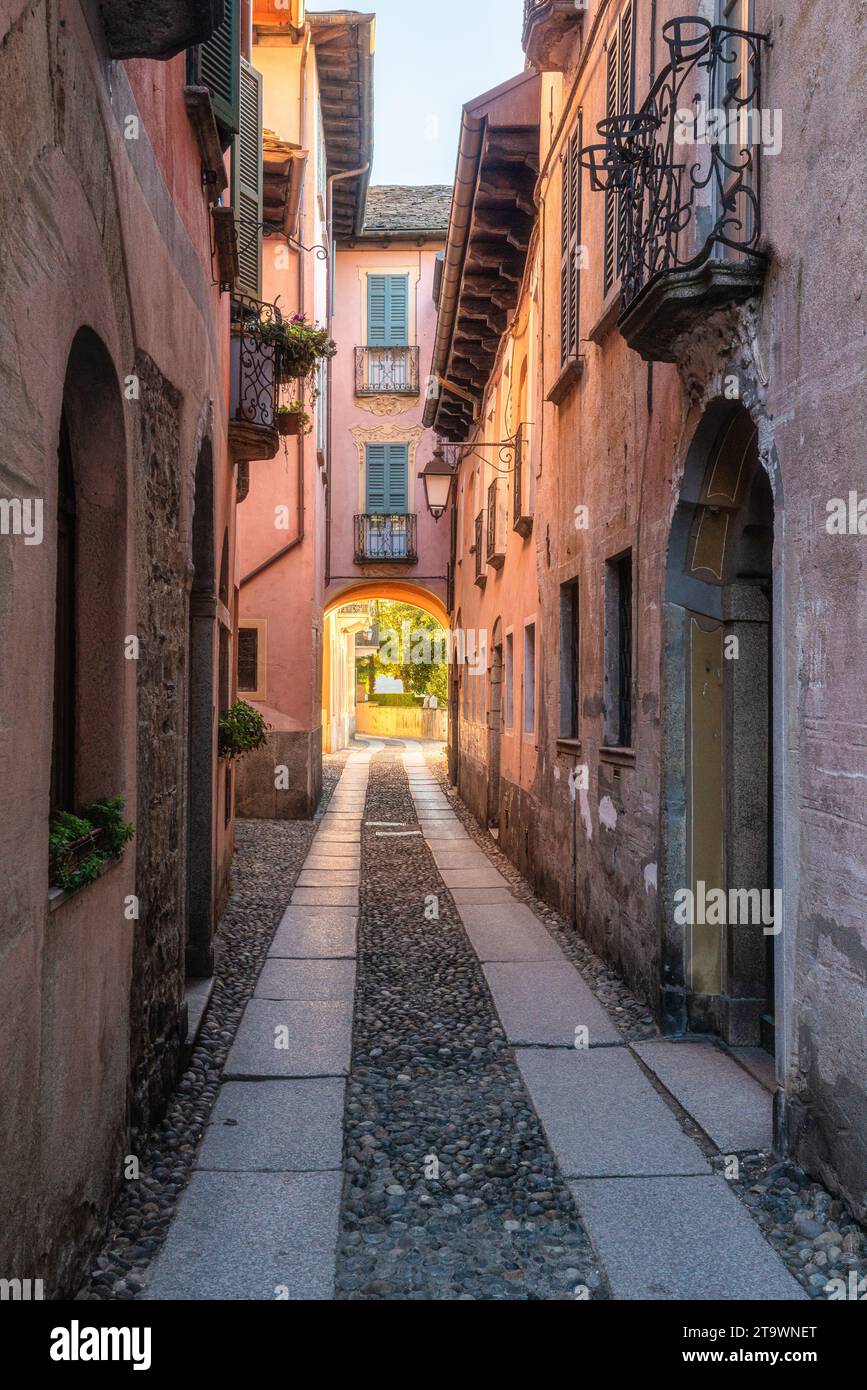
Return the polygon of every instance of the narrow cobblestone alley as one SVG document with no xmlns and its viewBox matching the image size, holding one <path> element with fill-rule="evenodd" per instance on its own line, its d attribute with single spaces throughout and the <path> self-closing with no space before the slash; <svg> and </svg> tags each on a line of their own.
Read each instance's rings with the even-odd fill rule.
<svg viewBox="0 0 867 1390">
<path fill-rule="evenodd" d="M 797 1203 L 797 1169 L 773 1169 L 768 1213 L 730 1164 L 735 1153 L 746 1175 L 759 1176 L 770 1133 L 769 1093 L 721 1050 L 703 1043 L 673 1044 L 635 1030 L 635 1009 L 616 1027 L 580 968 L 469 833 L 470 818 L 440 784 L 438 759 L 421 745 L 392 741 L 355 745 L 319 823 L 229 1052 L 210 1121 L 160 1254 L 120 1296 L 153 1299 L 549 1300 L 568 1299 L 804 1299 L 817 1288 L 803 1277 L 804 1210 L 785 1211 L 780 1189 Z M 835 1237 L 820 1224 L 828 1206 L 807 1190 L 824 1250 Z"/>
</svg>

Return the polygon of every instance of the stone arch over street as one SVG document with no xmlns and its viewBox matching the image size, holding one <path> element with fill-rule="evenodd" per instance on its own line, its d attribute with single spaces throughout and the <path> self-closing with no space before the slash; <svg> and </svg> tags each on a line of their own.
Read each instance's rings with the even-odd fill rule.
<svg viewBox="0 0 867 1390">
<path fill-rule="evenodd" d="M 449 654 L 451 624 L 447 610 L 434 593 L 417 585 L 397 580 L 384 579 L 379 581 L 372 580 L 350 585 L 329 600 L 324 615 L 322 694 L 323 707 L 322 720 L 324 752 L 333 752 L 348 745 L 356 731 L 356 660 L 357 644 L 370 629 L 370 604 L 378 600 L 396 602 L 417 610 L 433 619 L 446 635 L 444 646 L 447 659 Z M 414 720 L 400 722 L 396 710 L 392 719 L 394 731 L 412 736 L 439 738 L 448 717 L 445 700 L 439 707 L 444 712 L 436 719 L 437 711 L 406 711 Z M 362 648 L 369 655 L 373 649 Z"/>
</svg>

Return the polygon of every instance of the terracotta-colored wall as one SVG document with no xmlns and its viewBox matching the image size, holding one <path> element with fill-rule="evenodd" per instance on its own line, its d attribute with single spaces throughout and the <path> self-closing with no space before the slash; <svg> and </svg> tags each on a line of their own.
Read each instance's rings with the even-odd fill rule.
<svg viewBox="0 0 867 1390">
<path fill-rule="evenodd" d="M 182 1005 L 186 822 L 186 602 L 195 462 L 202 436 L 211 435 L 215 464 L 215 530 L 220 542 L 233 510 L 233 481 L 226 446 L 225 302 L 213 287 L 199 157 L 181 113 L 183 63 L 106 66 L 89 26 L 98 22 L 70 0 L 61 6 L 31 5 L 2 39 L 0 141 L 9 157 L 0 198 L 0 286 L 2 493 L 44 499 L 45 540 L 29 549 L 5 536 L 0 543 L 0 626 L 4 656 L 0 675 L 0 858 L 4 888 L 0 905 L 0 1119 L 2 1264 L 8 1271 L 45 1279 L 48 1291 L 67 1291 L 122 1175 L 120 1160 L 128 1145 L 127 1109 L 158 1102 L 161 1079 L 153 1049 L 177 1050 Z M 101 795 L 123 795 L 140 837 L 154 836 L 145 868 L 138 839 L 101 879 L 49 910 L 47 864 L 53 685 L 58 436 L 67 359 L 82 326 L 99 339 L 107 365 L 91 411 L 111 411 L 126 444 L 103 440 L 102 477 L 113 480 L 125 508 L 105 549 L 126 559 L 111 577 L 112 631 L 80 621 L 81 656 L 113 674 L 86 711 L 89 730 L 104 719 L 113 762 L 102 777 Z M 142 639 L 141 673 L 163 668 L 162 682 L 139 689 L 136 661 L 119 661 L 115 629 Z M 158 632 L 160 594 L 148 587 L 161 560 L 171 608 L 183 615 L 171 633 Z M 154 905 L 154 918 L 129 920 L 123 903 L 138 893 Z M 144 692 L 162 713 L 159 728 L 140 736 Z M 160 805 L 138 804 L 141 773 L 167 796 Z M 213 846 L 225 883 L 232 827 Z M 156 512 L 174 515 L 174 533 L 149 536 Z M 156 1006 L 150 1017 L 139 1012 L 138 992 L 144 981 Z M 123 397 L 121 385 L 134 373 L 144 388 L 137 400 Z M 144 116 L 137 140 L 124 139 L 126 117 Z M 96 751 L 86 773 L 102 766 Z M 168 866 L 159 874 L 160 843 Z M 150 121 L 167 128 L 155 137 Z"/>
<path fill-rule="evenodd" d="M 386 247 L 360 245 L 338 250 L 336 265 L 334 335 L 341 348 L 334 365 L 331 467 L 331 534 L 329 579 L 326 595 L 328 602 L 358 581 L 378 576 L 406 579 L 425 588 L 444 600 L 449 552 L 449 517 L 435 524 L 426 507 L 423 482 L 417 476 L 431 456 L 436 442 L 432 432 L 424 430 L 421 423 L 436 324 L 436 308 L 432 296 L 435 260 L 443 245 L 392 242 Z M 395 273 L 409 271 L 411 292 L 415 294 L 415 314 L 410 323 L 410 340 L 420 348 L 420 396 L 384 402 L 382 397 L 362 398 L 355 395 L 355 348 L 362 345 L 366 286 L 365 273 L 374 270 Z M 411 459 L 409 483 L 410 511 L 417 515 L 418 565 L 356 566 L 354 558 L 354 515 L 364 512 L 363 463 L 363 439 L 368 438 L 408 439 L 415 448 L 415 467 Z"/>
<path fill-rule="evenodd" d="M 247 815 L 306 815 L 316 807 L 321 781 L 321 683 L 324 569 L 325 476 L 317 454 L 317 428 L 305 438 L 284 438 L 275 459 L 250 463 L 250 493 L 238 511 L 240 580 L 294 541 L 293 549 L 249 583 L 241 583 L 239 617 L 267 622 L 267 667 L 265 699 L 256 703 L 273 731 L 268 756 L 239 767 L 239 811 Z M 270 45 L 266 36 L 256 36 L 252 63 L 264 75 L 263 124 L 281 139 L 301 144 L 309 153 L 302 202 L 298 241 L 308 248 L 326 246 L 325 208 L 318 194 L 316 169 L 318 94 L 315 52 L 303 46 Z M 297 251 L 279 237 L 269 237 L 263 247 L 263 299 L 278 304 L 284 317 L 298 311 L 324 327 L 327 319 L 327 261 L 313 251 Z M 273 765 L 289 761 L 292 783 L 288 795 L 275 794 Z M 307 407 L 313 419 L 327 408 L 324 396 L 314 407 L 307 392 Z M 299 485 L 303 495 L 303 517 L 299 519 Z M 284 399 L 293 398 L 294 387 L 286 386 Z"/>
</svg>

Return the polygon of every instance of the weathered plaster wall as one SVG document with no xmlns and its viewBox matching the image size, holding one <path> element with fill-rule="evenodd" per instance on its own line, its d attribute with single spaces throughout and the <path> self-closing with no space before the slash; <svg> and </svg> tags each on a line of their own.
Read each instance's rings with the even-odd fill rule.
<svg viewBox="0 0 867 1390">
<path fill-rule="evenodd" d="M 227 369 L 222 344 L 223 307 L 212 284 L 205 202 L 193 240 L 172 192 L 186 180 L 201 198 L 198 151 L 184 166 L 187 119 L 164 144 L 174 151 L 174 169 L 163 169 L 144 124 L 135 140 L 124 139 L 124 119 L 138 109 L 123 65 L 106 63 L 96 5 L 34 3 L 20 7 L 0 39 L 0 260 L 5 268 L 0 296 L 0 492 L 44 499 L 45 540 L 26 548 L 19 537 L 0 537 L 0 617 L 4 658 L 0 672 L 0 881 L 0 1164 L 0 1263 L 8 1276 L 44 1278 L 48 1293 L 70 1293 L 122 1176 L 130 1097 L 138 1119 L 155 1114 L 171 1078 L 183 979 L 178 947 L 184 916 L 183 731 L 185 598 L 197 430 L 204 413 L 223 421 Z M 81 615 L 81 647 L 98 670 L 121 668 L 120 688 L 108 684 L 89 710 L 90 743 L 81 777 L 82 795 L 123 795 L 138 841 L 96 883 L 48 910 L 47 859 L 53 665 L 57 445 L 67 357 L 82 325 L 103 343 L 113 380 L 89 401 L 91 411 L 111 405 L 122 422 L 125 445 L 107 436 L 92 473 L 95 506 L 105 479 L 114 478 L 127 508 L 106 538 L 106 551 L 127 557 L 111 582 L 110 627 L 100 628 L 95 612 Z M 225 426 L 215 425 L 215 523 L 219 537 L 231 516 L 234 483 L 226 461 Z M 143 669 L 119 657 L 124 634 L 141 637 Z M 126 377 L 140 372 L 140 397 L 121 394 Z M 137 922 L 125 913 L 134 894 L 146 905 Z M 212 846 L 215 855 L 231 852 L 231 828 Z M 183 84 L 183 59 L 164 70 Z M 138 687 L 147 682 L 148 698 L 139 705 Z M 97 707 L 106 736 L 97 735 Z"/>
<path fill-rule="evenodd" d="M 867 1189 L 865 850 L 863 730 L 865 538 L 827 535 L 827 501 L 867 493 L 863 391 L 865 323 L 863 238 L 865 170 L 864 147 L 847 136 L 856 95 L 864 86 L 867 46 L 858 6 L 767 5 L 759 2 L 755 26 L 774 37 L 766 62 L 765 106 L 782 111 L 783 150 L 762 156 L 764 229 L 770 265 L 763 297 L 743 312 L 715 319 L 686 351 L 680 368 L 658 363 L 650 370 L 619 336 L 601 292 L 604 198 L 584 188 L 582 237 L 589 258 L 581 279 L 582 377 L 558 408 L 547 402 L 535 411 L 537 498 L 533 540 L 518 551 L 510 540 L 504 571 L 489 575 L 481 598 L 467 553 L 476 498 L 464 504 L 455 605 L 464 627 L 520 626 L 538 606 L 539 716 L 535 759 L 526 759 L 524 742 L 504 736 L 499 840 L 545 896 L 574 917 L 589 940 L 657 1010 L 668 964 L 660 949 L 666 904 L 661 900 L 675 780 L 663 759 L 661 712 L 674 698 L 663 682 L 666 641 L 663 618 L 668 537 L 689 449 L 708 403 L 722 396 L 725 376 L 734 375 L 759 432 L 759 449 L 774 495 L 774 880 L 784 893 L 785 925 L 776 945 L 777 1069 L 782 1098 L 780 1140 L 863 1214 Z M 635 762 L 616 763 L 603 752 L 604 561 L 628 546 L 634 551 Z M 580 105 L 588 143 L 604 111 L 605 24 L 580 68 L 544 79 L 543 160 L 552 130 L 569 132 Z M 559 371 L 560 175 L 557 149 L 540 185 L 540 218 L 545 267 L 540 398 L 545 397 Z M 559 586 L 576 578 L 581 592 L 581 749 L 559 749 Z M 488 814 L 485 713 L 460 722 L 460 784 L 477 815 Z M 636 91 L 649 86 L 650 7 L 638 6 Z M 658 33 L 677 5 L 658 5 L 656 63 L 667 61 Z M 570 794 L 569 771 L 587 766 L 589 789 Z M 598 15 L 613 17 L 616 6 L 592 5 L 585 33 Z M 575 529 L 575 506 L 588 507 L 588 529 Z M 475 459 L 463 464 L 463 490 L 470 492 Z M 521 651 L 515 639 L 516 709 Z"/>
</svg>

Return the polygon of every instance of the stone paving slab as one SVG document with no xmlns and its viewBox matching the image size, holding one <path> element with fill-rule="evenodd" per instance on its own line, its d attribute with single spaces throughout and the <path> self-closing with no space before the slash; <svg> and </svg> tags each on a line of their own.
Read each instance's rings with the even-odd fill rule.
<svg viewBox="0 0 867 1390">
<path fill-rule="evenodd" d="M 676 1043 L 663 1039 L 634 1044 L 634 1050 L 723 1153 L 771 1149 L 773 1145 L 773 1102 L 770 1093 L 713 1043 L 699 1042 Z"/>
<path fill-rule="evenodd" d="M 353 958 L 357 955 L 357 911 L 344 908 L 306 908 L 289 906 L 284 914 L 269 951 L 269 957 L 304 959 L 330 959 Z"/>
<path fill-rule="evenodd" d="M 352 1006 L 350 1002 L 320 1001 L 303 1001 L 279 1002 L 253 999 L 247 1004 L 223 1074 L 226 1079 L 320 1076 L 339 1076 L 347 1074 L 351 1052 Z M 278 1036 L 287 1045 L 276 1047 L 278 1027 L 287 1029 Z"/>
<path fill-rule="evenodd" d="M 457 888 L 450 890 L 455 905 L 459 907 L 478 905 L 508 905 L 516 901 L 508 888 L 494 886 L 483 888 Z"/>
<path fill-rule="evenodd" d="M 475 866 L 486 867 L 490 862 L 480 850 L 460 846 L 443 848 L 437 845 L 431 851 L 436 864 L 439 869 L 470 868 Z"/>
<path fill-rule="evenodd" d="M 342 1159 L 342 1139 L 345 1081 L 334 1078 L 299 1080 L 227 1082 L 220 1089 L 195 1165 L 196 1169 L 232 1171 L 283 1171 L 340 1170 Z"/>
<path fill-rule="evenodd" d="M 515 1045 L 539 1045 L 574 1048 L 576 1027 L 588 1028 L 589 1045 L 622 1044 L 622 1037 L 593 993 L 569 960 L 561 959 L 516 963 L 489 963 L 484 965 L 484 971 L 508 1040 Z"/>
<path fill-rule="evenodd" d="M 517 1049 L 516 1058 L 533 1102 L 564 1177 L 607 1177 L 709 1173 L 710 1167 L 697 1145 L 682 1130 L 675 1116 L 649 1082 L 631 1053 L 625 1047 L 607 1047 L 579 1051 L 575 1049 Z"/>
<path fill-rule="evenodd" d="M 509 904 L 489 905 L 463 905 L 459 914 L 472 944 L 481 962 L 519 961 L 564 961 L 563 954 L 550 935 L 526 905 L 512 900 Z"/>
<path fill-rule="evenodd" d="M 340 959 L 299 959 L 279 958 L 273 957 L 266 958 L 252 998 L 276 1000 L 308 1000 L 312 1001 L 333 1000 L 352 1001 L 354 995 L 355 973 L 355 961 Z"/>
<path fill-rule="evenodd" d="M 323 847 L 327 845 L 343 844 L 360 845 L 360 828 L 355 830 L 319 830 L 314 841 L 320 853 L 323 852 Z"/>
<path fill-rule="evenodd" d="M 470 845 L 474 843 L 464 828 L 457 822 L 452 823 L 444 822 L 429 822 L 422 827 L 426 840 L 433 843 L 449 840 L 465 842 Z"/>
<path fill-rule="evenodd" d="M 485 866 L 477 866 L 450 868 L 439 866 L 441 876 L 446 886 L 450 889 L 496 887 L 507 887 L 506 881 L 500 873 L 489 864 Z"/>
<path fill-rule="evenodd" d="M 194 1172 L 182 1197 L 149 1284 L 140 1296 L 148 1300 L 275 1300 L 279 1293 L 290 1300 L 327 1300 L 332 1299 L 342 1175 L 335 1173 L 244 1173 Z"/>
<path fill-rule="evenodd" d="M 325 886 L 313 887 L 302 887 L 294 888 L 291 901 L 293 905 L 346 906 L 358 906 L 359 892 L 357 887 L 329 887 Z"/>
<path fill-rule="evenodd" d="M 360 885 L 360 869 L 357 865 L 346 868 L 338 868 L 330 866 L 326 868 L 302 868 L 297 879 L 297 887 L 350 887 Z"/>
<path fill-rule="evenodd" d="M 359 866 L 361 857 L 360 844 L 342 844 L 328 841 L 313 844 L 302 866 L 304 870 L 319 867 L 330 869 L 347 868 L 355 868 Z"/>
<path fill-rule="evenodd" d="M 610 1178 L 569 1183 L 580 1213 L 607 1272 L 615 1300 L 774 1301 L 807 1299 L 805 1291 L 789 1273 L 722 1176 L 703 1177 Z"/>
</svg>

